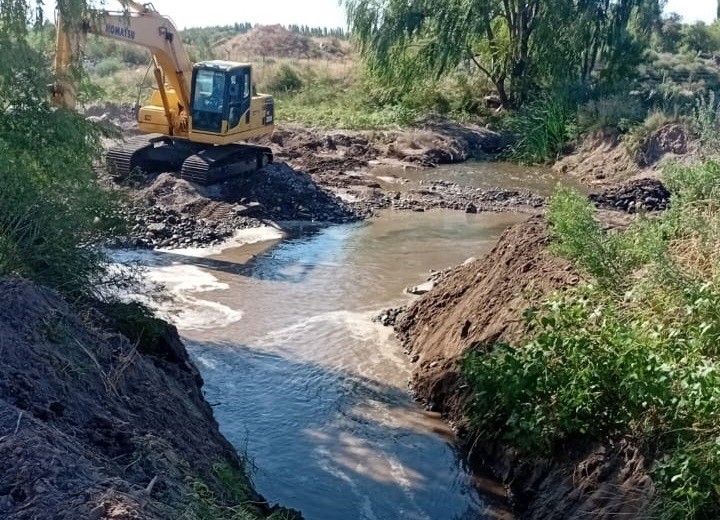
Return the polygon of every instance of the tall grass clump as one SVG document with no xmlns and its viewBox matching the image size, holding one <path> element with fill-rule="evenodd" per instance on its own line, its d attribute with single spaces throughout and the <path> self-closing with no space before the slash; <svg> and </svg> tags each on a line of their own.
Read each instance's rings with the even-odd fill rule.
<svg viewBox="0 0 720 520">
<path fill-rule="evenodd" d="M 522 163 L 533 164 L 546 163 L 558 158 L 571 140 L 575 138 L 577 134 L 576 111 L 557 96 L 548 95 L 530 103 L 510 116 L 507 123 L 508 127 L 517 137 L 517 141 L 512 147 L 510 153 L 511 159 Z"/>
<path fill-rule="evenodd" d="M 657 518 L 706 520 L 720 518 L 720 286 L 720 162 L 712 160 L 693 166 L 668 166 L 663 177 L 672 194 L 671 209 L 657 217 L 640 217 L 623 232 L 607 233 L 592 220 L 592 209 L 582 196 L 566 191 L 556 194 L 547 216 L 557 252 L 571 259 L 587 279 L 583 285 L 554 295 L 526 313 L 530 332 L 528 340 L 517 346 L 497 345 L 465 355 L 462 371 L 475 396 L 469 412 L 475 436 L 506 442 L 530 454 L 551 454 L 577 438 L 601 439 L 617 435 L 631 435 L 655 461 L 650 470 L 658 489 Z"/>
<path fill-rule="evenodd" d="M 701 146 L 701 151 L 706 154 L 717 154 L 720 150 L 720 101 L 717 97 L 715 91 L 710 91 L 704 96 L 698 96 L 694 110 L 693 125 L 699 139 Z"/>
</svg>

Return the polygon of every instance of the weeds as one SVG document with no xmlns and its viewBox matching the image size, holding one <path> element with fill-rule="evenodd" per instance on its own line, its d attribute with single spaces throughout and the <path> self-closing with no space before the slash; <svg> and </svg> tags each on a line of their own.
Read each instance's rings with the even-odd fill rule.
<svg viewBox="0 0 720 520">
<path fill-rule="evenodd" d="M 703 152 L 709 155 L 720 152 L 720 100 L 716 99 L 716 95 L 714 91 L 709 91 L 707 96 L 699 96 L 696 102 L 693 121 L 695 131 L 697 132 Z"/>
<path fill-rule="evenodd" d="M 262 518 L 269 520 L 296 520 L 300 517 L 291 511 L 281 508 L 277 508 L 268 516 L 263 507 L 265 502 L 258 502 L 259 497 L 253 489 L 251 480 L 246 474 L 245 470 L 236 469 L 225 463 L 218 463 L 213 466 L 211 477 L 218 485 L 211 485 L 201 480 L 194 480 L 191 487 L 195 493 L 195 499 L 191 509 L 192 519 L 197 520 L 258 520 Z"/>
<path fill-rule="evenodd" d="M 510 153 L 512 159 L 521 163 L 534 164 L 545 163 L 558 158 L 569 142 L 577 136 L 576 114 L 573 108 L 566 106 L 564 100 L 559 96 L 548 95 L 529 104 L 509 118 L 508 127 L 518 138 Z"/>
<path fill-rule="evenodd" d="M 138 349 L 142 353 L 160 355 L 164 354 L 163 341 L 168 326 L 164 321 L 156 317 L 151 309 L 138 302 L 122 302 L 115 299 L 101 304 L 105 315 L 109 318 L 111 326 L 130 340 Z"/>
<path fill-rule="evenodd" d="M 663 454 L 651 470 L 661 495 L 657 513 L 660 518 L 706 520 L 720 516 L 720 378 L 720 236 L 720 163 L 711 161 L 694 166 L 672 166 L 665 171 L 665 180 L 672 193 L 671 209 L 659 217 L 640 217 L 624 232 L 609 234 L 601 230 L 592 218 L 592 208 L 577 195 L 560 191 L 551 205 L 549 215 L 556 251 L 573 260 L 578 268 L 588 273 L 593 282 L 554 296 L 525 314 L 531 331 L 529 340 L 518 348 L 498 344 L 485 352 L 471 351 L 463 361 L 463 374 L 476 395 L 469 414 L 476 436 L 506 441 L 531 454 L 560 449 L 567 441 L 580 437 L 603 438 L 617 434 L 631 434 L 642 441 L 647 451 Z"/>
</svg>

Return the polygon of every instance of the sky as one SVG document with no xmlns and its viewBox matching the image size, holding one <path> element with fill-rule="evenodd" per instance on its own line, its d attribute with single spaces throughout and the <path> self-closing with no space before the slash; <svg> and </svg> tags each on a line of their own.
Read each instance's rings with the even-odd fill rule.
<svg viewBox="0 0 720 520">
<path fill-rule="evenodd" d="M 346 27 L 345 12 L 339 0 L 162 0 L 152 0 L 153 4 L 158 11 L 172 18 L 179 28 L 231 24 L 237 22 L 250 22 L 254 24 L 292 24 L 329 27 Z M 679 13 L 688 23 L 700 20 L 712 23 L 717 13 L 717 0 L 668 0 L 666 11 Z M 105 0 L 106 9 L 113 9 L 120 4 L 113 0 Z M 51 5 L 55 2 L 46 0 L 46 5 Z"/>
<path fill-rule="evenodd" d="M 683 16 L 684 20 L 688 22 L 692 22 L 701 20 L 709 23 L 714 21 L 717 11 L 717 0 L 668 0 L 666 8 L 666 12 L 675 12 Z"/>
</svg>

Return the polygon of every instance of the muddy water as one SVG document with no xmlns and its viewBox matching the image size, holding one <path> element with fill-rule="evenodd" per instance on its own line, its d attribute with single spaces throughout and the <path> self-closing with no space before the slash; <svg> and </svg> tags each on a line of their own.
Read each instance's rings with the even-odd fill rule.
<svg viewBox="0 0 720 520">
<path fill-rule="evenodd" d="M 453 446 L 453 435 L 437 416 L 424 411 L 412 401 L 406 389 L 411 367 L 390 330 L 370 321 L 383 308 L 404 304 L 411 299 L 402 289 L 423 281 L 430 269 L 441 269 L 487 252 L 506 228 L 526 217 L 510 214 L 467 215 L 457 212 L 433 211 L 425 213 L 384 213 L 369 222 L 300 232 L 290 238 L 233 248 L 205 258 L 186 252 L 156 253 L 142 260 L 152 266 L 149 277 L 164 284 L 177 298 L 162 308 L 177 324 L 204 376 L 206 397 L 212 403 L 223 434 L 253 461 L 257 489 L 271 501 L 301 510 L 308 520 L 361 519 L 371 520 L 424 519 L 507 518 L 490 493 L 478 493 Z M 433 170 L 417 174 L 446 178 L 450 171 Z M 407 176 L 407 172 L 388 171 L 384 174 Z M 536 173 L 525 171 L 527 179 L 536 179 Z"/>
<path fill-rule="evenodd" d="M 469 162 L 426 169 L 402 169 L 391 166 L 380 166 L 373 168 L 370 172 L 384 188 L 399 191 L 417 188 L 418 183 L 440 180 L 487 190 L 500 188 L 510 190 L 526 189 L 542 196 L 550 196 L 558 185 L 574 188 L 583 192 L 588 190 L 577 181 L 547 167 L 527 167 L 510 163 L 494 162 Z"/>
<path fill-rule="evenodd" d="M 410 365 L 389 330 L 371 322 L 371 317 L 387 306 L 405 303 L 404 288 L 422 281 L 430 268 L 441 269 L 488 250 L 507 226 L 522 219 L 514 215 L 468 216 L 458 213 L 385 214 L 371 223 L 335 227 L 286 241 L 259 255 L 241 269 L 235 267 L 245 253 L 241 250 L 229 251 L 217 257 L 212 273 L 228 289 L 203 294 L 204 299 L 242 313 L 241 319 L 207 329 L 181 329 L 206 380 L 206 395 L 214 407 L 224 435 L 255 460 L 257 489 L 270 499 L 301 510 L 308 519 L 433 519 L 476 518 L 486 510 L 485 502 L 473 491 L 468 475 L 462 470 L 452 447 L 452 434 L 440 420 L 417 407 L 406 392 Z"/>
</svg>

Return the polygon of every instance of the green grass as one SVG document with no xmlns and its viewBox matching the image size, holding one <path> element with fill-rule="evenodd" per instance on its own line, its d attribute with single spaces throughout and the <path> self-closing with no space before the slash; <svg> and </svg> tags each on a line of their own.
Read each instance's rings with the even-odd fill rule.
<svg viewBox="0 0 720 520">
<path fill-rule="evenodd" d="M 574 106 L 566 104 L 562 96 L 548 94 L 510 115 L 506 123 L 508 129 L 517 137 L 517 142 L 511 147 L 510 158 L 515 161 L 526 164 L 540 164 L 549 162 L 557 159 L 568 145 L 577 135 L 577 115 Z"/>
<path fill-rule="evenodd" d="M 253 488 L 252 481 L 244 470 L 234 468 L 226 463 L 219 463 L 214 465 L 211 477 L 215 485 L 199 479 L 192 481 L 192 488 L 195 494 L 192 507 L 192 520 L 296 520 L 300 517 L 289 510 L 278 507 L 269 512 L 257 502 L 259 497 Z"/>
<path fill-rule="evenodd" d="M 695 166 L 672 166 L 665 170 L 665 181 L 673 193 L 672 208 L 657 218 L 641 217 L 624 232 L 608 234 L 600 229 L 586 200 L 578 194 L 565 191 L 556 194 L 548 215 L 556 250 L 574 261 L 577 268 L 585 272 L 592 282 L 556 295 L 526 313 L 531 333 L 527 341 L 516 346 L 496 345 L 485 352 L 471 351 L 463 361 L 463 374 L 476 395 L 469 413 L 477 438 L 502 440 L 530 454 L 546 455 L 562 449 L 567 442 L 580 438 L 601 439 L 620 434 L 632 434 L 649 454 L 660 453 L 651 471 L 659 491 L 658 518 L 707 520 L 720 517 L 720 291 L 720 162 L 709 161 Z"/>
</svg>

